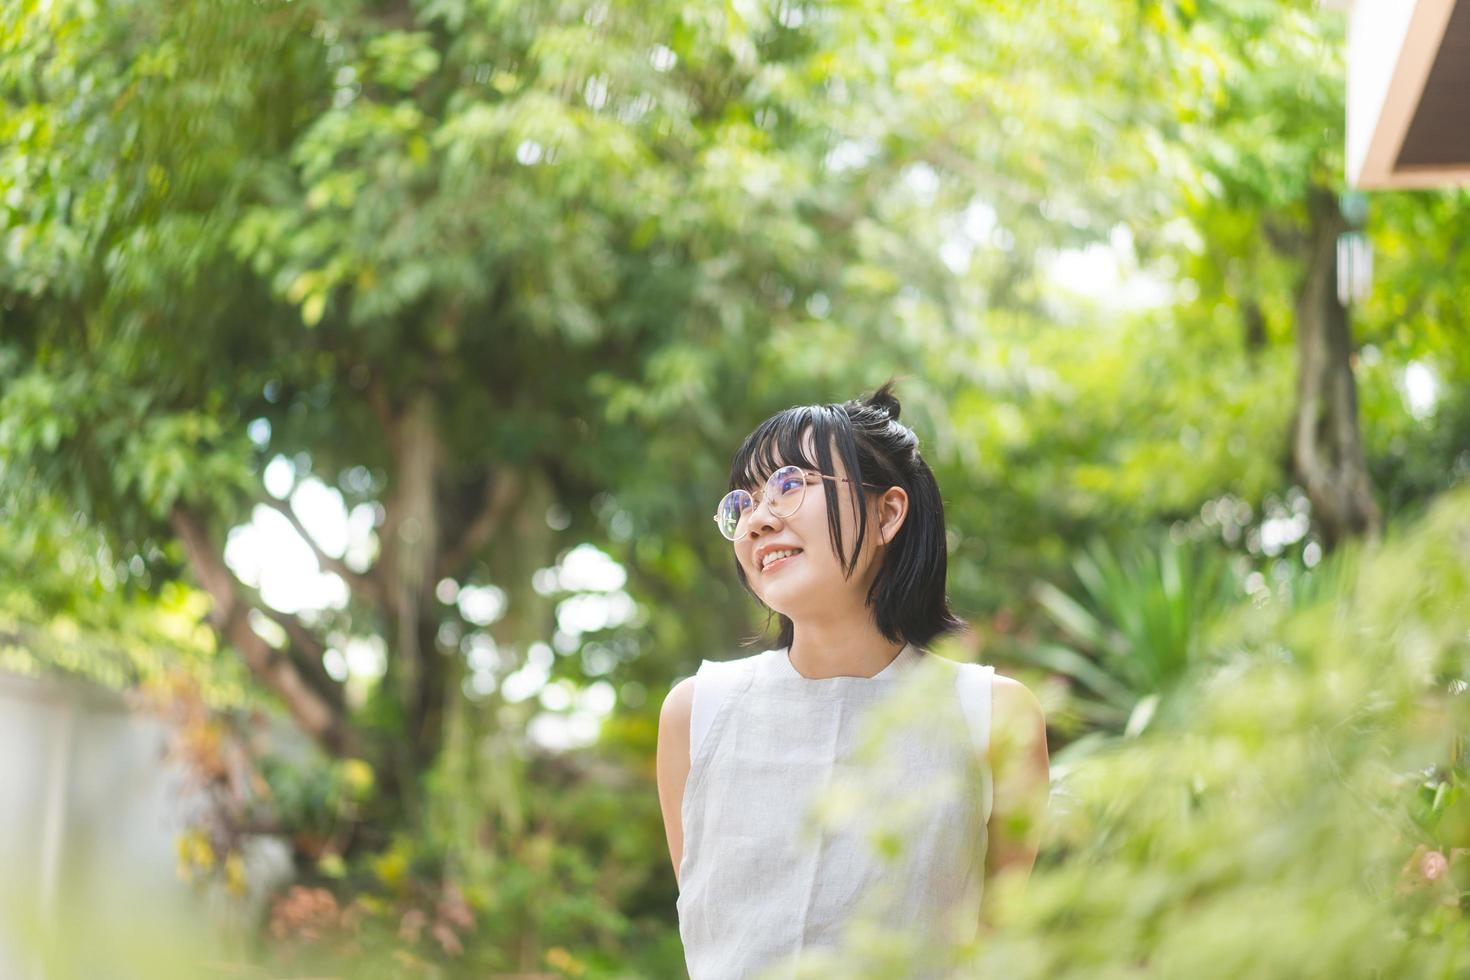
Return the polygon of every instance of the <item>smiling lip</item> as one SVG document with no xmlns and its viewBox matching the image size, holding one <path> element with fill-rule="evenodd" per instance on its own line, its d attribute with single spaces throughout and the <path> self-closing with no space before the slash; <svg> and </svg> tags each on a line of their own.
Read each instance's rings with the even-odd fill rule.
<svg viewBox="0 0 1470 980">
<path fill-rule="evenodd" d="M 802 553 L 799 551 L 794 554 L 788 556 L 777 560 L 768 565 L 764 566 L 761 570 L 762 574 L 766 574 L 782 566 Z"/>
</svg>

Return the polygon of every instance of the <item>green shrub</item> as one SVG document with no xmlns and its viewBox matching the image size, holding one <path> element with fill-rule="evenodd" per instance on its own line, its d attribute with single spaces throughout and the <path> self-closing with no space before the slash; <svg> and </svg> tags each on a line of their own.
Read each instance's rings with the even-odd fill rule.
<svg viewBox="0 0 1470 980">
<path fill-rule="evenodd" d="M 905 958 L 939 957 L 967 976 L 1046 977 L 1381 977 L 1470 975 L 1469 808 L 1463 743 L 1470 718 L 1470 486 L 1448 494 L 1407 532 L 1333 556 L 1323 578 L 1338 585 L 1311 598 L 1245 602 L 1208 634 L 1203 652 L 1214 666 L 1182 684 L 1140 738 L 1115 738 L 1054 780 L 1046 841 L 1030 881 L 996 880 L 998 924 L 970 947 L 933 952 L 899 943 L 872 926 L 858 927 L 845 954 L 825 957 L 806 975 L 903 976 Z"/>
</svg>

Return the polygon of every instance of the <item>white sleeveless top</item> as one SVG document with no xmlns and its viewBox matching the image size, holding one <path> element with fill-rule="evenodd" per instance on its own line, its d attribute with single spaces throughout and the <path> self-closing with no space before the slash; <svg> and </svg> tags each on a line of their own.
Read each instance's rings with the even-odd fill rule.
<svg viewBox="0 0 1470 980">
<path fill-rule="evenodd" d="M 677 909 L 690 980 L 716 980 L 822 974 L 821 964 L 857 922 L 881 932 L 890 955 L 896 943 L 908 950 L 899 970 L 905 976 L 940 976 L 943 963 L 923 961 L 924 951 L 970 941 L 976 937 L 993 788 L 988 756 L 993 666 L 955 663 L 908 645 L 875 677 L 806 678 L 793 668 L 786 647 L 731 661 L 703 661 L 698 671 L 691 716 L 691 766 L 682 803 L 683 844 Z M 820 808 L 817 797 L 824 789 L 832 795 Z"/>
</svg>

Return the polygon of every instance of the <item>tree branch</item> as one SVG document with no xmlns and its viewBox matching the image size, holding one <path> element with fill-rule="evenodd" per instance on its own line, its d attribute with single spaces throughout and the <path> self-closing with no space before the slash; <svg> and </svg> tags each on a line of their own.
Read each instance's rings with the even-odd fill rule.
<svg viewBox="0 0 1470 980">
<path fill-rule="evenodd" d="M 262 613 L 280 625 L 286 632 L 290 642 L 287 651 L 293 662 L 317 691 L 339 709 L 345 709 L 345 694 L 343 684 L 328 673 L 323 662 L 323 656 L 326 651 L 325 644 L 295 615 L 277 610 L 262 602 L 257 602 L 256 606 Z"/>
<path fill-rule="evenodd" d="M 359 573 L 352 569 L 341 559 L 336 558 L 325 552 L 305 527 L 287 501 L 283 501 L 268 495 L 262 495 L 259 501 L 283 514 L 312 551 L 321 569 L 338 575 L 353 589 L 374 605 L 381 605 L 383 598 L 382 591 L 378 583 L 372 576 Z"/>
<path fill-rule="evenodd" d="M 524 484 L 520 474 L 509 468 L 501 468 L 495 475 L 487 476 L 484 500 L 481 508 L 454 546 L 446 552 L 441 559 L 436 577 L 452 576 L 486 544 L 500 527 L 508 510 L 521 498 Z"/>
<path fill-rule="evenodd" d="M 361 738 L 348 721 L 344 711 L 334 706 L 313 688 L 289 656 L 271 646 L 250 627 L 247 614 L 252 606 L 243 600 L 235 579 L 212 540 L 201 516 L 181 502 L 176 502 L 170 512 L 170 522 L 184 548 L 190 564 L 201 585 L 214 600 L 210 618 L 217 632 L 239 653 L 255 676 L 282 699 L 288 711 L 301 729 L 330 753 L 339 757 L 355 755 L 360 752 Z"/>
</svg>

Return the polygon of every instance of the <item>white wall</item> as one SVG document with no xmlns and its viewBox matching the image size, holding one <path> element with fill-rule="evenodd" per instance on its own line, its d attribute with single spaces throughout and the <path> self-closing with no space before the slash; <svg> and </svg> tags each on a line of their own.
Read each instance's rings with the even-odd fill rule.
<svg viewBox="0 0 1470 980">
<path fill-rule="evenodd" d="M 117 695 L 83 683 L 0 674 L 0 978 L 103 977 L 114 978 L 198 975 L 198 956 L 227 960 L 234 955 L 229 937 L 243 935 L 261 905 L 263 891 L 288 871 L 289 861 L 280 842 L 265 841 L 248 858 L 253 893 L 244 900 L 229 899 L 219 888 L 203 893 L 177 877 L 175 839 L 194 800 L 186 799 L 182 772 L 163 760 L 168 733 L 161 721 L 129 712 Z"/>
</svg>

